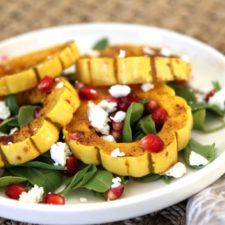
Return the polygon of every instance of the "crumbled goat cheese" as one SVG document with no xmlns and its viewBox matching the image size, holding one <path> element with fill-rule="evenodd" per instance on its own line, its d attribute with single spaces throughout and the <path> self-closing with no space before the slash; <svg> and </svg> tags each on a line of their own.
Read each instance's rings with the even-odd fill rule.
<svg viewBox="0 0 225 225">
<path fill-rule="evenodd" d="M 32 189 L 27 192 L 22 192 L 19 197 L 19 201 L 31 203 L 37 203 L 41 202 L 43 197 L 44 191 L 43 187 L 39 187 L 36 185 L 34 185 L 34 187 Z"/>
<path fill-rule="evenodd" d="M 118 57 L 119 58 L 124 58 L 126 54 L 126 51 L 121 49 L 120 50 Z"/>
<path fill-rule="evenodd" d="M 148 83 L 143 83 L 141 86 L 141 90 L 145 92 L 146 92 L 154 88 L 154 84 Z"/>
<path fill-rule="evenodd" d="M 56 90 L 57 89 L 63 88 L 64 84 L 63 82 L 59 82 L 56 86 Z"/>
<path fill-rule="evenodd" d="M 111 135 L 104 135 L 106 136 L 101 136 L 102 139 L 109 142 L 116 142 L 113 136 Z"/>
<path fill-rule="evenodd" d="M 170 177 L 178 178 L 183 177 L 186 172 L 186 168 L 184 164 L 180 162 L 178 162 L 162 174 L 163 175 L 172 176 Z"/>
<path fill-rule="evenodd" d="M 121 178 L 120 177 L 116 177 L 112 179 L 112 183 L 111 188 L 115 188 L 121 185 Z"/>
<path fill-rule="evenodd" d="M 201 155 L 193 151 L 192 151 L 189 157 L 189 162 L 191 166 L 198 166 L 203 165 L 203 166 L 207 164 L 208 164 L 209 161 L 204 157 Z"/>
<path fill-rule="evenodd" d="M 147 55 L 154 55 L 155 53 L 155 51 L 147 47 L 144 47 L 142 50 L 143 53 Z"/>
<path fill-rule="evenodd" d="M 222 88 L 222 89 L 215 93 L 215 95 L 209 98 L 209 104 L 218 106 L 221 110 L 224 110 L 225 108 L 225 88 Z"/>
<path fill-rule="evenodd" d="M 8 145 L 12 145 L 12 142 L 8 142 Z"/>
<path fill-rule="evenodd" d="M 182 55 L 181 58 L 182 60 L 188 63 L 190 62 L 190 58 L 186 55 Z"/>
<path fill-rule="evenodd" d="M 123 97 L 124 97 L 130 94 L 131 90 L 129 86 L 125 85 L 114 85 L 110 87 L 109 91 L 110 95 L 116 98 Z"/>
<path fill-rule="evenodd" d="M 0 101 L 0 119 L 4 120 L 10 117 L 10 112 L 9 108 L 6 104 L 5 101 Z"/>
<path fill-rule="evenodd" d="M 50 153 L 52 160 L 54 160 L 54 165 L 58 165 L 65 166 L 66 162 L 66 159 L 72 154 L 67 144 L 62 142 L 58 142 L 56 143 L 51 146 Z"/>
<path fill-rule="evenodd" d="M 170 50 L 167 48 L 163 48 L 160 50 L 160 54 L 164 56 L 169 57 L 171 54 Z"/>
<path fill-rule="evenodd" d="M 80 197 L 80 202 L 83 203 L 84 203 L 88 201 L 87 198 L 84 197 Z"/>
<path fill-rule="evenodd" d="M 125 153 L 124 152 L 120 152 L 120 150 L 121 149 L 117 148 L 113 150 L 110 155 L 113 157 L 120 157 L 125 156 Z"/>
<path fill-rule="evenodd" d="M 19 128 L 14 128 L 10 130 L 9 135 L 11 135 L 15 133 L 18 129 Z"/>
<path fill-rule="evenodd" d="M 92 58 L 99 57 L 100 56 L 100 52 L 96 50 L 89 50 L 86 52 L 86 56 L 87 55 Z"/>
<path fill-rule="evenodd" d="M 93 126 L 97 132 L 99 132 L 104 135 L 108 135 L 110 130 L 110 128 L 108 124 L 109 120 L 108 115 L 108 113 L 98 105 L 96 105 L 91 101 L 89 101 L 88 104 L 88 118 L 91 124 L 91 126 Z"/>
<path fill-rule="evenodd" d="M 120 122 L 124 120 L 126 115 L 126 113 L 122 111 L 120 111 L 116 112 L 117 113 L 113 116 L 114 117 L 110 116 L 110 119 L 116 122 Z"/>
<path fill-rule="evenodd" d="M 98 107 L 99 106 L 103 109 L 108 113 L 112 113 L 112 112 L 116 111 L 117 107 L 117 103 L 113 102 L 109 102 L 105 100 L 102 100 L 102 101 L 98 103 Z"/>
</svg>

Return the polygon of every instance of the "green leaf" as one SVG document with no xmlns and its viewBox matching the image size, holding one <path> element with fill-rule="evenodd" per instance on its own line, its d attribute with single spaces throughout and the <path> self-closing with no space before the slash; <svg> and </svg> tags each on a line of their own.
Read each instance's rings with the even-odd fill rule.
<svg viewBox="0 0 225 225">
<path fill-rule="evenodd" d="M 103 38 L 101 39 L 93 45 L 92 49 L 95 50 L 100 50 L 98 51 L 103 50 L 108 46 L 109 42 L 108 38 Z"/>
<path fill-rule="evenodd" d="M 221 90 L 221 86 L 218 81 L 212 81 L 213 89 L 216 90 Z"/>
<path fill-rule="evenodd" d="M 152 182 L 160 179 L 161 177 L 161 175 L 159 174 L 149 174 L 147 175 L 142 177 L 136 178 L 133 179 L 136 181 L 145 183 L 149 182 Z"/>
<path fill-rule="evenodd" d="M 20 128 L 24 127 L 25 126 L 31 122 L 33 121 L 34 117 L 34 111 L 37 107 L 38 106 L 26 105 L 28 106 L 24 106 L 20 107 L 18 115 L 18 121 Z"/>
<path fill-rule="evenodd" d="M 63 74 L 64 77 L 68 79 L 71 84 L 75 84 L 76 79 L 76 75 L 73 71 L 73 73 L 67 73 Z"/>
<path fill-rule="evenodd" d="M 202 131 L 204 130 L 205 123 L 206 111 L 205 109 L 201 109 L 192 113 L 193 115 L 194 128 Z"/>
<path fill-rule="evenodd" d="M 150 99 L 146 99 L 144 98 L 140 100 L 139 99 L 139 103 L 144 104 L 150 101 L 148 100 Z"/>
<path fill-rule="evenodd" d="M 32 185 L 38 185 L 39 187 L 43 187 L 45 191 L 45 193 L 54 192 L 62 183 L 62 175 L 61 171 L 52 170 L 36 168 L 31 168 L 16 166 L 18 167 L 8 168 L 7 169 L 8 171 L 15 176 L 25 177 Z"/>
<path fill-rule="evenodd" d="M 123 129 L 122 134 L 122 138 L 123 142 L 132 142 L 133 138 L 132 133 L 132 131 L 131 127 L 142 117 L 144 111 L 144 107 L 143 104 L 139 103 L 132 103 L 129 107 L 126 113 L 126 115 Z"/>
<path fill-rule="evenodd" d="M 161 179 L 167 184 L 171 183 L 170 182 L 170 177 L 166 175 L 161 175 Z"/>
<path fill-rule="evenodd" d="M 169 86 L 173 88 L 177 96 L 179 96 L 185 99 L 189 105 L 196 103 L 197 103 L 197 100 L 195 94 L 191 91 L 190 91 L 188 87 L 182 86 L 177 83 L 168 83 Z"/>
<path fill-rule="evenodd" d="M 137 127 L 143 131 L 145 135 L 150 134 L 155 134 L 157 133 L 155 125 L 155 123 L 152 118 L 152 115 L 148 115 L 148 116 L 143 117 L 145 118 L 140 119 L 137 125 Z"/>
<path fill-rule="evenodd" d="M 140 130 L 137 130 L 134 134 L 133 141 L 136 141 L 141 139 L 145 136 L 146 136 L 144 132 L 143 131 L 139 129 Z"/>
<path fill-rule="evenodd" d="M 9 107 L 10 111 L 13 115 L 17 115 L 19 110 L 19 106 L 17 104 L 16 99 L 14 94 L 13 94 L 6 96 L 4 100 L 5 100 L 6 105 Z"/>
<path fill-rule="evenodd" d="M 81 186 L 80 187 L 95 191 L 96 192 L 104 193 L 105 192 L 111 187 L 112 183 L 113 176 L 112 173 L 109 172 L 105 170 L 98 170 L 97 172 L 88 182 Z"/>
<path fill-rule="evenodd" d="M 205 166 L 206 165 L 192 166 L 190 164 L 190 156 L 192 151 L 193 151 L 198 154 L 199 154 L 205 158 L 210 162 L 214 160 L 215 158 L 215 144 L 209 145 L 203 145 L 199 143 L 193 139 L 191 139 L 188 144 L 186 148 L 184 150 L 184 157 L 185 161 L 190 167 L 197 168 L 201 168 Z"/>
<path fill-rule="evenodd" d="M 120 176 L 121 180 L 123 185 L 125 185 L 129 182 L 130 178 L 129 176 Z"/>
<path fill-rule="evenodd" d="M 27 178 L 23 177 L 7 176 L 3 176 L 5 177 L 0 177 L 0 187 L 2 187 L 6 186 L 10 184 L 17 183 L 19 183 L 27 181 Z"/>
<path fill-rule="evenodd" d="M 65 183 L 66 183 L 66 187 L 64 189 L 60 194 L 65 195 L 70 190 L 74 188 L 76 188 L 80 187 L 84 185 L 95 175 L 97 171 L 97 167 L 95 165 L 91 164 L 90 164 L 83 169 L 78 171 L 73 177 L 68 179 Z"/>
<path fill-rule="evenodd" d="M 0 132 L 8 134 L 10 131 L 12 129 L 19 126 L 18 124 L 18 120 L 17 117 L 11 117 L 11 118 L 4 120 L 0 125 Z"/>
</svg>

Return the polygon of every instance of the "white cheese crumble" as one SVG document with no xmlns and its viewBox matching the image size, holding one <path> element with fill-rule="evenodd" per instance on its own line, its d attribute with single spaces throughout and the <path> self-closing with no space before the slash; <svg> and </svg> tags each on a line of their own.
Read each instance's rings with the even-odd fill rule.
<svg viewBox="0 0 225 225">
<path fill-rule="evenodd" d="M 111 156 L 116 158 L 117 157 L 121 157 L 125 156 L 125 153 L 124 152 L 120 152 L 120 150 L 121 149 L 117 148 L 113 150 L 110 155 L 111 155 Z"/>
<path fill-rule="evenodd" d="M 147 55 L 154 55 L 155 53 L 155 51 L 147 47 L 144 47 L 142 50 L 143 53 Z"/>
<path fill-rule="evenodd" d="M 67 144 L 62 142 L 58 142 L 54 144 L 51 147 L 50 151 L 51 159 L 55 161 L 54 165 L 58 165 L 65 166 L 66 162 L 66 159 L 72 154 Z"/>
<path fill-rule="evenodd" d="M 113 136 L 111 135 L 105 135 L 100 137 L 102 138 L 102 139 L 109 142 L 116 142 Z"/>
<path fill-rule="evenodd" d="M 182 55 L 180 58 L 184 61 L 188 63 L 190 62 L 190 58 L 186 55 Z"/>
<path fill-rule="evenodd" d="M 43 197 L 44 191 L 43 187 L 39 187 L 36 185 L 34 185 L 34 187 L 32 189 L 27 192 L 22 192 L 19 197 L 19 201 L 31 203 L 37 203 L 41 202 Z"/>
<path fill-rule="evenodd" d="M 121 49 L 120 50 L 118 57 L 119 58 L 124 58 L 126 54 L 126 51 Z"/>
<path fill-rule="evenodd" d="M 12 145 L 12 142 L 8 142 L 8 145 Z"/>
<path fill-rule="evenodd" d="M 221 110 L 224 110 L 225 108 L 225 88 L 222 88 L 222 89 L 215 93 L 215 95 L 209 98 L 209 104 L 218 106 Z"/>
<path fill-rule="evenodd" d="M 167 48 L 163 48 L 160 50 L 160 54 L 167 57 L 171 56 L 171 53 L 169 49 Z"/>
<path fill-rule="evenodd" d="M 116 98 L 123 97 L 124 97 L 130 94 L 131 90 L 129 86 L 125 85 L 114 85 L 110 87 L 109 91 L 110 95 Z"/>
<path fill-rule="evenodd" d="M 145 92 L 146 92 L 154 88 L 154 84 L 148 83 L 143 83 L 141 86 L 141 90 Z"/>
<path fill-rule="evenodd" d="M 18 129 L 19 128 L 14 128 L 10 130 L 9 135 L 11 135 L 15 133 Z"/>
<path fill-rule="evenodd" d="M 10 112 L 9 108 L 6 104 L 5 101 L 0 101 L 0 119 L 3 119 L 4 120 L 10 117 Z"/>
<path fill-rule="evenodd" d="M 108 115 L 108 113 L 98 105 L 96 105 L 91 101 L 89 101 L 88 104 L 88 118 L 91 124 L 91 126 L 93 126 L 97 132 L 99 132 L 104 135 L 108 135 L 110 130 L 110 128 L 108 124 L 109 120 Z"/>
<path fill-rule="evenodd" d="M 126 115 L 126 113 L 122 111 L 120 111 L 116 112 L 117 113 L 113 116 L 110 116 L 110 119 L 116 122 L 121 122 L 125 119 Z"/>
<path fill-rule="evenodd" d="M 86 54 L 87 55 L 92 58 L 95 58 L 100 56 L 100 52 L 96 50 L 91 50 L 91 49 L 87 51 Z"/>
<path fill-rule="evenodd" d="M 186 168 L 184 164 L 180 162 L 178 162 L 162 174 L 163 175 L 172 176 L 170 177 L 178 178 L 183 177 L 186 172 Z"/>
<path fill-rule="evenodd" d="M 59 82 L 56 86 L 56 90 L 57 89 L 63 88 L 64 84 L 63 82 Z"/>
<path fill-rule="evenodd" d="M 112 183 L 111 188 L 115 188 L 121 185 L 121 178 L 120 177 L 116 177 L 112 179 Z"/>
<path fill-rule="evenodd" d="M 102 100 L 102 101 L 98 103 L 98 107 L 99 106 L 103 109 L 108 113 L 112 113 L 112 112 L 116 111 L 117 107 L 117 103 L 115 102 L 109 102 L 105 100 Z"/>
<path fill-rule="evenodd" d="M 79 199 L 81 203 L 84 203 L 88 201 L 87 198 L 83 197 L 79 197 L 81 198 Z"/>
<path fill-rule="evenodd" d="M 193 151 L 191 151 L 191 153 L 189 157 L 189 162 L 191 166 L 198 166 L 203 165 L 204 167 L 204 165 L 208 164 L 209 161 L 204 157 L 201 155 Z"/>
</svg>

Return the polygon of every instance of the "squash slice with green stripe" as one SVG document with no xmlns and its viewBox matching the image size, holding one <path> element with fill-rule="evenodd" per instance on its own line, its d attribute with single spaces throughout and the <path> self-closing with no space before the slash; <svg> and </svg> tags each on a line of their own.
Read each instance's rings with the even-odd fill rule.
<svg viewBox="0 0 225 225">
<path fill-rule="evenodd" d="M 101 164 L 106 169 L 116 174 L 126 176 L 140 177 L 152 173 L 162 173 L 177 162 L 178 151 L 184 148 L 189 141 L 193 122 L 191 110 L 184 99 L 177 96 L 175 96 L 174 90 L 163 83 L 157 83 L 154 89 L 147 92 L 141 91 L 140 85 L 133 86 L 132 91 L 140 98 L 155 99 L 159 104 L 163 108 L 168 111 L 168 116 L 161 130 L 157 135 L 164 141 L 164 149 L 158 153 L 151 153 L 142 148 L 140 141 L 129 143 L 114 143 L 103 140 L 90 125 L 87 113 L 88 109 L 88 105 L 87 101 L 82 101 L 72 120 L 63 130 L 67 144 L 69 145 L 74 155 L 86 164 Z M 108 94 L 108 89 L 103 87 L 97 88 L 99 95 L 97 102 L 105 98 Z M 112 157 L 111 152 L 118 147 L 126 155 L 122 157 Z M 70 139 L 71 134 L 78 133 L 79 134 L 77 140 Z"/>
<path fill-rule="evenodd" d="M 45 49 L 29 53 L 25 55 L 19 56 L 6 61 L 0 62 L 0 96 L 4 95 L 8 95 L 14 93 L 22 92 L 35 87 L 41 79 L 43 79 L 47 75 L 53 77 L 59 76 L 62 71 L 70 66 L 74 64 L 79 57 L 79 51 L 77 47 L 75 42 L 67 42 L 65 43 L 56 45 L 52 47 Z"/>
<path fill-rule="evenodd" d="M 61 128 L 69 123 L 73 117 L 73 113 L 76 111 L 80 104 L 79 98 L 74 88 L 70 84 L 69 82 L 62 78 L 58 78 L 53 87 L 50 93 L 45 96 L 43 102 L 43 106 L 37 117 L 30 123 L 14 133 L 14 134 L 7 136 L 0 136 L 0 167 L 9 164 L 14 165 L 18 165 L 24 163 L 33 159 L 44 153 L 50 149 L 51 145 L 55 143 L 58 139 Z M 58 88 L 57 84 L 61 82 L 63 83 L 62 88 Z"/>
</svg>

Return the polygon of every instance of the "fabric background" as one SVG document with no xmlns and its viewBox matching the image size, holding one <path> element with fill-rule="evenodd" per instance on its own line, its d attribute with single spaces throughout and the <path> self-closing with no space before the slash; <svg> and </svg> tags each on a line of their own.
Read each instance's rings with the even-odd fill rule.
<svg viewBox="0 0 225 225">
<path fill-rule="evenodd" d="M 91 22 L 122 22 L 143 24 L 147 25 L 160 27 L 169 29 L 183 33 L 198 39 L 214 47 L 225 54 L 225 1 L 223 0 L 131 0 L 40 0 L 0 0 L 0 40 L 22 33 L 29 31 L 58 25 Z M 140 217 L 124 221 L 107 224 L 120 225 L 134 225 L 138 224 L 145 225 L 185 225 L 186 200 L 178 204 L 154 213 Z M 25 224 L 18 222 L 12 221 L 0 218 L 0 224 Z"/>
</svg>

